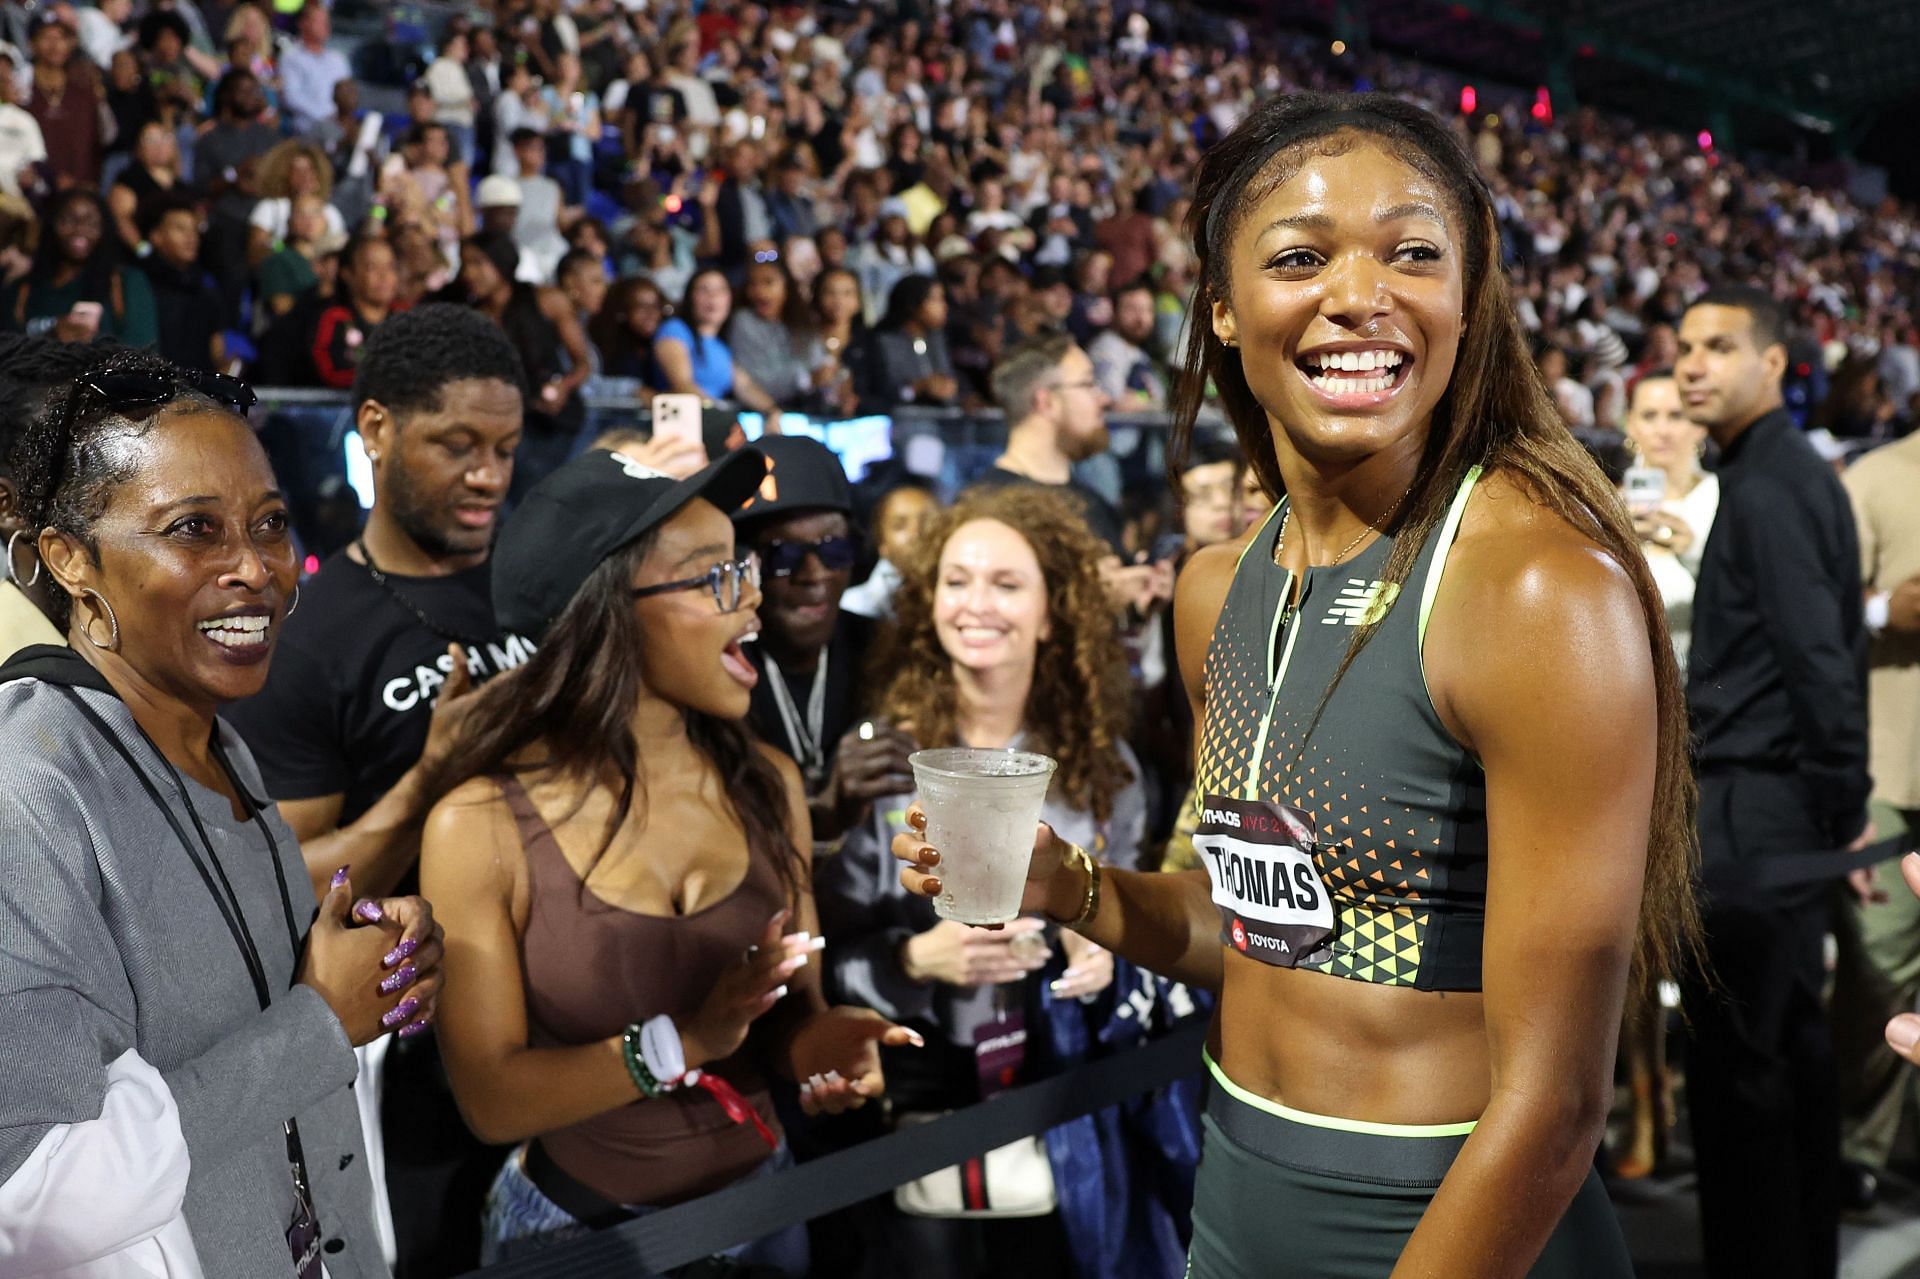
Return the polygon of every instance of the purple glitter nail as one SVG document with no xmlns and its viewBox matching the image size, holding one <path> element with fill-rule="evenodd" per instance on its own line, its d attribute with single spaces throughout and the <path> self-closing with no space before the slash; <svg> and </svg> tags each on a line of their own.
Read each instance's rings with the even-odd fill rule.
<svg viewBox="0 0 1920 1279">
<path fill-rule="evenodd" d="M 382 1017 L 382 1025 L 390 1029 L 408 1021 L 419 1009 L 420 1003 L 417 997 L 409 996 Z"/>
<path fill-rule="evenodd" d="M 398 1037 L 405 1038 L 411 1038 L 429 1029 L 431 1025 L 430 1019 L 422 1019 L 408 1024 L 398 1031 Z"/>
<path fill-rule="evenodd" d="M 383 958 L 382 966 L 389 969 L 401 961 L 411 957 L 418 948 L 418 940 L 411 938 L 406 938 Z"/>
<path fill-rule="evenodd" d="M 347 883 L 350 869 L 349 865 L 343 865 L 334 872 L 331 878 L 330 887 L 335 888 L 341 887 Z"/>
<path fill-rule="evenodd" d="M 378 987 L 381 994 L 390 994 L 397 992 L 413 982 L 417 975 L 415 967 L 411 964 L 407 964 L 382 980 Z"/>
<path fill-rule="evenodd" d="M 366 923 L 376 924 L 384 920 L 384 913 L 377 903 L 368 898 L 356 904 L 353 911 L 354 916 Z"/>
</svg>

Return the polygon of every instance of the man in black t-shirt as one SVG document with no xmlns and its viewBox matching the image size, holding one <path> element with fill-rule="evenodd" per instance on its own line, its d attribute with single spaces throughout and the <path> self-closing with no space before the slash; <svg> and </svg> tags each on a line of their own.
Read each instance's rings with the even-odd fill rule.
<svg viewBox="0 0 1920 1279">
<path fill-rule="evenodd" d="M 524 385 L 519 359 L 499 328 L 466 308 L 437 304 L 395 317 L 367 342 L 354 389 L 356 419 L 374 474 L 375 500 L 361 537 L 302 584 L 301 598 L 279 641 L 266 689 L 228 712 L 260 762 L 268 789 L 298 836 L 316 884 L 346 863 L 370 893 L 391 892 L 417 857 L 418 829 L 432 800 L 422 789 L 423 766 L 448 745 L 458 699 L 444 697 L 523 663 L 532 648 L 522 637 L 500 634 L 493 620 L 486 563 L 521 432 Z"/>
</svg>

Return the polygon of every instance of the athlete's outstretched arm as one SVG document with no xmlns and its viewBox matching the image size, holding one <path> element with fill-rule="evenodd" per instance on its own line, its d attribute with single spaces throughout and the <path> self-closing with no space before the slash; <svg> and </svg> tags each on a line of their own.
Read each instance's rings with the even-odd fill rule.
<svg viewBox="0 0 1920 1279">
<path fill-rule="evenodd" d="M 1656 762 L 1655 690 L 1647 625 L 1626 570 L 1556 520 L 1513 521 L 1456 545 L 1429 629 L 1425 663 L 1436 707 L 1485 769 L 1490 850 L 1482 982 L 1492 1070 L 1491 1099 L 1392 1273 L 1396 1279 L 1524 1276 L 1534 1264 L 1591 1168 L 1611 1096 L 1615 1046 L 1642 893 Z"/>
</svg>

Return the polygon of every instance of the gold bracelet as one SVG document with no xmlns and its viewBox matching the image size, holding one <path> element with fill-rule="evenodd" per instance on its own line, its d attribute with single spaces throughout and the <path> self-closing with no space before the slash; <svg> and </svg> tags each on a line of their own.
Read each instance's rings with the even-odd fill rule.
<svg viewBox="0 0 1920 1279">
<path fill-rule="evenodd" d="M 1073 919 L 1063 922 L 1063 926 L 1077 930 L 1085 927 L 1096 917 L 1100 904 L 1102 868 L 1085 849 L 1077 845 L 1070 845 L 1064 860 L 1067 864 L 1078 865 L 1088 876 L 1087 888 L 1080 911 Z"/>
</svg>

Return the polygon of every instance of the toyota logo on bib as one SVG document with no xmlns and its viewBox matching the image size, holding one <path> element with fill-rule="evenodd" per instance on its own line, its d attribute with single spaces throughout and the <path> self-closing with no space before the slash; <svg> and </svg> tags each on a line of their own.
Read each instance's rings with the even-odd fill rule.
<svg viewBox="0 0 1920 1279">
<path fill-rule="evenodd" d="M 1244 953 L 1248 947 L 1247 933 L 1243 923 L 1238 917 L 1232 921 L 1231 930 L 1231 940 L 1236 949 Z"/>
</svg>

